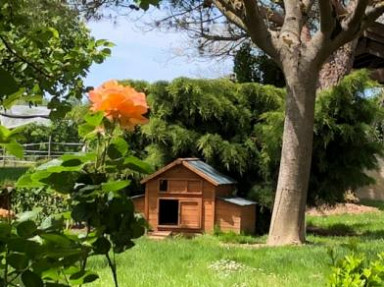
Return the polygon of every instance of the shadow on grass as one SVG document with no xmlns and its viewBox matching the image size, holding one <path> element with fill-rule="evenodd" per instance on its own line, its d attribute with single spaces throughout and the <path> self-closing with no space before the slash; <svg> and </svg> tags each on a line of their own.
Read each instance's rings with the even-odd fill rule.
<svg viewBox="0 0 384 287">
<path fill-rule="evenodd" d="M 375 207 L 382 211 L 384 211 L 384 201 L 375 200 L 365 199 L 361 199 L 360 202 L 360 204 L 368 206 Z"/>
<path fill-rule="evenodd" d="M 336 223 L 338 224 L 333 224 L 326 227 L 322 227 L 311 225 L 307 226 L 307 233 L 310 234 L 322 237 L 351 237 L 356 236 L 360 238 L 358 239 L 365 240 L 373 240 L 384 239 L 384 230 L 378 230 L 358 231 L 360 226 L 361 228 L 364 224 L 357 223 L 359 224 L 351 224 L 349 225 L 341 223 Z"/>
<path fill-rule="evenodd" d="M 322 227 L 311 225 L 310 224 L 307 228 L 307 232 L 314 235 L 321 236 L 327 236 L 325 237 L 334 236 L 353 236 L 360 235 L 354 230 L 359 226 L 353 225 L 348 225 L 341 223 L 336 223 L 338 224 L 333 224 L 326 227 Z"/>
<path fill-rule="evenodd" d="M 372 231 L 366 231 L 359 235 L 360 238 L 364 240 L 373 240 L 384 239 L 384 230 L 376 230 Z"/>
</svg>

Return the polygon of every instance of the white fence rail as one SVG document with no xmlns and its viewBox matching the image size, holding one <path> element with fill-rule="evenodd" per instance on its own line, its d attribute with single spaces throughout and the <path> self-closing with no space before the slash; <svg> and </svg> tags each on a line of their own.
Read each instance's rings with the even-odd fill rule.
<svg viewBox="0 0 384 287">
<path fill-rule="evenodd" d="M 47 160 L 60 157 L 61 155 L 76 152 L 82 151 L 84 147 L 84 143 L 75 143 L 55 142 L 50 142 L 30 143 L 22 144 L 24 151 L 24 155 L 21 159 L 11 155 L 7 154 L 6 150 L 0 148 L 0 164 L 3 166 L 18 166 L 31 165 L 41 160 Z"/>
</svg>

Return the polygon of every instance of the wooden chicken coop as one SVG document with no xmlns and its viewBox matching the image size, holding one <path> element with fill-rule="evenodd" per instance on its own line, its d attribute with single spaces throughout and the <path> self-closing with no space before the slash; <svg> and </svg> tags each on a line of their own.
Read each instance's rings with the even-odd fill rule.
<svg viewBox="0 0 384 287">
<path fill-rule="evenodd" d="M 182 158 L 174 161 L 141 181 L 145 186 L 145 194 L 132 197 L 136 211 L 144 215 L 153 231 L 198 232 L 213 232 L 215 226 L 224 231 L 254 233 L 255 227 L 256 203 L 243 198 L 232 196 L 235 190 L 236 184 L 235 180 L 220 173 L 209 165 L 196 158 Z"/>
<path fill-rule="evenodd" d="M 364 31 L 362 35 L 359 39 L 356 49 L 354 61 L 353 68 L 356 69 L 366 68 L 372 71 L 372 77 L 379 82 L 383 84 L 384 82 L 384 25 L 380 23 L 376 22 L 374 24 Z"/>
</svg>

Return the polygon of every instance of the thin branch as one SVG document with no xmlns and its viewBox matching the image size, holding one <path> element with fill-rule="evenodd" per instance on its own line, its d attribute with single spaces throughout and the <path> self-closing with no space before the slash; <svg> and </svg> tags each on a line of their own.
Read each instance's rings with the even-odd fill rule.
<svg viewBox="0 0 384 287">
<path fill-rule="evenodd" d="M 192 13 L 194 11 L 198 8 L 202 7 L 202 4 L 200 4 L 196 6 L 190 6 L 192 7 L 188 9 L 180 12 L 178 13 L 174 13 L 171 11 L 169 16 L 167 16 L 155 22 L 159 23 L 164 22 L 165 22 L 171 19 L 174 19 L 178 17 L 183 16 L 187 14 Z"/>
<path fill-rule="evenodd" d="M 0 39 L 3 43 L 7 50 L 13 55 L 25 63 L 26 63 L 29 65 L 38 72 L 45 76 L 49 78 L 53 78 L 48 74 L 44 71 L 44 70 L 37 66 L 21 55 L 20 55 L 16 52 L 2 35 L 0 35 Z"/>
<path fill-rule="evenodd" d="M 117 263 L 113 262 L 112 261 L 108 253 L 107 252 L 106 256 L 110 270 L 111 270 L 114 282 L 115 287 L 118 287 L 119 286 L 118 281 L 117 275 L 116 264 Z"/>
<path fill-rule="evenodd" d="M 215 41 L 237 41 L 247 37 L 247 35 L 245 34 L 241 34 L 229 36 L 225 36 L 219 35 L 209 34 L 202 32 L 201 35 L 204 38 L 208 40 Z"/>
</svg>

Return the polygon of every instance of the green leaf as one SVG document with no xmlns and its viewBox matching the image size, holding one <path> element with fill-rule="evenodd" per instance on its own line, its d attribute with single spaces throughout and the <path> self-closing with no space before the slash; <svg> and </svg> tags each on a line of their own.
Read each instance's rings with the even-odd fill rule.
<svg viewBox="0 0 384 287">
<path fill-rule="evenodd" d="M 0 67 L 0 98 L 3 98 L 4 95 L 9 95 L 14 93 L 18 91 L 18 86 L 16 82 L 9 72 Z"/>
<path fill-rule="evenodd" d="M 101 50 L 102 53 L 108 56 L 111 55 L 112 51 L 110 48 L 105 48 Z"/>
<path fill-rule="evenodd" d="M 52 167 L 59 166 L 61 165 L 63 161 L 59 159 L 54 159 L 52 160 L 51 160 L 43 164 L 39 165 L 36 169 L 38 171 L 45 171 L 49 168 Z"/>
<path fill-rule="evenodd" d="M 9 224 L 0 222 L 0 240 L 1 238 L 5 238 L 7 237 L 11 234 L 12 226 Z"/>
<path fill-rule="evenodd" d="M 148 174 L 153 173 L 153 170 L 151 166 L 147 163 L 142 161 L 135 157 L 131 156 L 124 159 L 124 166 L 125 166 L 134 171 L 140 172 L 141 173 Z"/>
<path fill-rule="evenodd" d="M 7 262 L 15 269 L 19 271 L 24 269 L 28 267 L 28 264 L 29 260 L 27 256 L 23 254 L 13 253 L 8 256 L 7 257 Z"/>
<path fill-rule="evenodd" d="M 114 47 L 115 45 L 115 44 L 105 39 L 99 39 L 95 42 L 95 46 L 100 47 L 100 46 L 109 47 Z"/>
<path fill-rule="evenodd" d="M 38 187 L 42 186 L 42 184 L 37 182 L 33 180 L 32 179 L 30 174 L 24 174 L 17 180 L 16 187 L 20 187 L 18 188 L 24 187 L 28 187 L 32 188 L 34 187 Z"/>
<path fill-rule="evenodd" d="M 5 98 L 2 103 L 2 106 L 6 109 L 7 109 L 11 108 L 13 104 L 19 100 L 24 96 L 25 89 L 23 87 L 21 90 L 20 88 L 17 92 L 13 93 Z"/>
<path fill-rule="evenodd" d="M 94 161 L 96 158 L 96 154 L 94 153 L 87 153 L 83 154 L 69 154 L 61 156 L 60 159 L 64 162 L 75 159 L 79 160 L 84 163 L 89 163 L 87 162 Z"/>
<path fill-rule="evenodd" d="M 11 135 L 11 131 L 5 127 L 1 125 L 0 126 L 0 144 L 5 143 L 9 143 L 9 138 Z"/>
<path fill-rule="evenodd" d="M 70 287 L 72 286 L 60 283 L 53 283 L 47 282 L 46 284 L 45 282 L 45 287 Z"/>
<path fill-rule="evenodd" d="M 17 225 L 17 232 L 19 236 L 25 238 L 29 238 L 34 236 L 37 229 L 37 228 L 36 224 L 32 221 L 31 220 L 27 220 L 22 222 Z"/>
<path fill-rule="evenodd" d="M 24 272 L 23 273 L 21 276 L 22 281 L 25 287 L 43 287 L 44 285 L 42 279 L 35 273 L 29 270 L 28 270 Z"/>
<path fill-rule="evenodd" d="M 90 204 L 82 203 L 80 203 L 73 207 L 71 214 L 71 216 L 75 222 L 81 222 L 85 221 L 89 219 L 92 213 L 90 211 L 92 210 L 92 206 L 88 205 Z"/>
<path fill-rule="evenodd" d="M 59 99 L 55 98 L 54 98 L 48 103 L 47 107 L 51 110 L 49 117 L 52 119 L 60 119 L 64 118 L 66 114 L 70 111 L 71 111 L 72 107 L 70 103 L 65 101 L 60 101 Z"/>
<path fill-rule="evenodd" d="M 17 215 L 18 221 L 19 222 L 29 221 L 37 218 L 39 212 L 41 212 L 41 209 L 37 208 L 31 211 L 27 211 Z"/>
<path fill-rule="evenodd" d="M 8 249 L 12 251 L 23 253 L 25 253 L 29 256 L 32 257 L 37 255 L 41 253 L 41 244 L 33 240 L 29 239 L 15 238 L 13 238 L 8 241 Z"/>
<path fill-rule="evenodd" d="M 104 117 L 104 113 L 102 112 L 99 112 L 95 113 L 89 113 L 86 115 L 85 115 L 84 119 L 86 122 L 87 123 L 92 126 L 95 127 L 99 126 L 101 124 Z"/>
<path fill-rule="evenodd" d="M 88 271 L 80 271 L 76 273 L 71 275 L 69 278 L 70 283 L 73 285 L 79 285 L 83 284 L 90 283 L 98 279 L 99 277 L 96 273 Z"/>
<path fill-rule="evenodd" d="M 107 151 L 108 155 L 111 159 L 117 159 L 125 156 L 128 151 L 129 146 L 128 145 L 126 141 L 122 138 L 118 137 L 119 138 L 114 138 Z"/>
<path fill-rule="evenodd" d="M 6 144 L 4 144 L 5 147 L 7 152 L 19 158 L 22 158 L 24 154 L 24 150 L 22 146 L 14 140 L 13 139 L 10 143 Z"/>
<path fill-rule="evenodd" d="M 79 125 L 78 130 L 79 136 L 82 137 L 89 137 L 89 135 L 95 131 L 95 126 L 91 124 L 86 123 L 84 124 Z"/>
<path fill-rule="evenodd" d="M 63 248 L 69 247 L 72 245 L 72 241 L 64 235 L 62 234 L 58 234 L 51 233 L 47 234 L 43 234 L 39 236 L 44 239 L 46 242 L 54 245 L 57 247 L 59 247 L 59 246 Z"/>
<path fill-rule="evenodd" d="M 47 177 L 40 179 L 40 181 L 50 186 L 50 188 L 58 192 L 63 194 L 67 194 L 73 192 L 77 177 L 78 177 L 78 173 L 67 171 L 62 171 L 64 172 L 57 173 L 53 173 L 51 174 Z M 80 168 L 76 167 L 70 168 L 72 167 L 66 168 L 62 167 L 62 169 L 71 170 L 77 170 Z M 57 169 L 60 170 L 59 166 Z"/>
<path fill-rule="evenodd" d="M 107 238 L 103 237 L 99 237 L 92 245 L 93 249 L 96 254 L 107 254 L 111 248 L 111 244 L 109 240 Z"/>
<path fill-rule="evenodd" d="M 157 7 L 161 0 L 135 0 L 135 1 L 139 6 L 140 8 L 144 10 L 148 10 L 151 4 L 152 5 Z"/>
<path fill-rule="evenodd" d="M 102 191 L 107 192 L 113 192 L 118 191 L 128 186 L 132 182 L 129 180 L 122 180 L 120 181 L 113 181 L 105 183 L 102 184 Z"/>
</svg>

